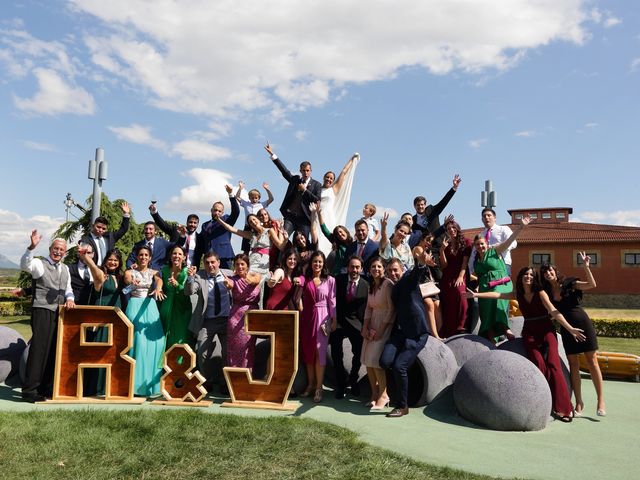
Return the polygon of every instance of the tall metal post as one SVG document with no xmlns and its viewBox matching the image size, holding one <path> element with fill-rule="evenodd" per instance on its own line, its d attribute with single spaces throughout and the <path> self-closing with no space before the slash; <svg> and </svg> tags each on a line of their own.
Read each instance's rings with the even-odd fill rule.
<svg viewBox="0 0 640 480">
<path fill-rule="evenodd" d="M 481 207 L 495 209 L 497 202 L 496 192 L 492 188 L 492 180 L 485 180 L 485 190 L 481 192 Z"/>
<path fill-rule="evenodd" d="M 102 188 L 102 181 L 107 179 L 108 164 L 104 159 L 104 149 L 100 147 L 96 149 L 95 160 L 89 161 L 88 176 L 89 179 L 93 180 L 93 195 L 91 219 L 91 223 L 94 223 L 95 219 L 100 215 L 100 208 Z"/>
</svg>

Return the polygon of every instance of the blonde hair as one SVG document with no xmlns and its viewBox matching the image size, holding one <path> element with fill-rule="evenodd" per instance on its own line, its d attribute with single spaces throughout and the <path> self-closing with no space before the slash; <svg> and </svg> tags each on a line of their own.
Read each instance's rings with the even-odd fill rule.
<svg viewBox="0 0 640 480">
<path fill-rule="evenodd" d="M 364 207 L 366 208 L 368 207 L 372 212 L 371 216 L 374 216 L 376 213 L 377 209 L 376 209 L 375 205 L 374 205 L 370 203 L 365 203 Z"/>
</svg>

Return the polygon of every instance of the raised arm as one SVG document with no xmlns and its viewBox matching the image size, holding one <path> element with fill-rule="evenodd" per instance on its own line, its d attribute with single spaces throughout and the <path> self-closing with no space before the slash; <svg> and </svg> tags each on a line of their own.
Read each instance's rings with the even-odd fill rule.
<svg viewBox="0 0 640 480">
<path fill-rule="evenodd" d="M 93 279 L 94 291 L 100 291 L 103 285 L 106 280 L 107 276 L 95 263 L 91 256 L 86 255 L 86 248 L 82 248 L 78 247 L 78 256 L 85 264 L 90 271 L 92 275 Z"/>
<path fill-rule="evenodd" d="M 587 254 L 583 251 L 578 253 L 581 255 L 587 280 L 586 282 L 577 280 L 574 285 L 574 287 L 580 290 L 588 290 L 596 287 L 596 282 L 590 269 L 590 258 Z"/>
<path fill-rule="evenodd" d="M 561 313 L 554 307 L 549 298 L 546 292 L 543 290 L 538 293 L 543 304 L 551 316 L 566 330 L 574 337 L 576 341 L 580 342 L 586 339 L 585 335 L 583 334 L 583 330 L 573 327 L 569 324 Z"/>
<path fill-rule="evenodd" d="M 157 209 L 156 205 L 152 203 L 149 207 L 149 210 L 154 221 L 159 228 L 165 233 L 171 237 L 174 231 L 170 225 L 162 218 Z"/>
<path fill-rule="evenodd" d="M 512 234 L 503 242 L 499 244 L 494 247 L 497 253 L 500 254 L 504 253 L 509 247 L 516 239 L 524 228 L 533 220 L 531 218 L 528 214 L 521 219 L 520 224 L 518 224 Z"/>
<path fill-rule="evenodd" d="M 273 202 L 274 198 L 269 186 L 267 182 L 263 182 L 262 186 L 263 188 L 267 193 L 268 197 L 266 201 L 262 204 L 264 208 L 266 208 Z"/>
<path fill-rule="evenodd" d="M 449 190 L 437 204 L 433 206 L 433 208 L 429 215 L 427 221 L 429 225 L 433 219 L 439 216 L 450 201 L 457 190 L 459 185 L 462 181 L 461 177 L 457 174 L 455 174 L 452 182 L 453 186 Z"/>
<path fill-rule="evenodd" d="M 226 185 L 225 188 L 229 196 L 229 201 L 231 208 L 231 213 L 227 219 L 227 223 L 232 226 L 235 224 L 239 216 L 240 211 L 238 202 L 233 195 L 231 185 Z"/>
<path fill-rule="evenodd" d="M 271 159 L 287 182 L 290 182 L 293 176 L 293 175 L 284 165 L 279 158 L 274 152 L 272 148 L 268 142 L 267 143 L 264 148 L 270 156 Z"/>
<path fill-rule="evenodd" d="M 358 153 L 351 155 L 351 157 L 346 163 L 332 186 L 334 193 L 338 192 L 342 186 L 346 175 L 353 166 L 355 162 L 356 158 L 358 158 Z"/>
<path fill-rule="evenodd" d="M 125 235 L 129 228 L 130 222 L 130 208 L 128 202 L 124 201 L 120 205 L 121 209 L 123 213 L 123 217 L 119 228 L 114 234 L 114 243 L 116 242 Z"/>
<path fill-rule="evenodd" d="M 253 235 L 253 231 L 248 231 L 240 230 L 224 221 L 221 217 L 217 219 L 217 220 L 223 228 L 230 232 L 234 234 L 236 234 L 246 239 L 251 239 Z"/>
<path fill-rule="evenodd" d="M 381 236 L 379 244 L 379 252 L 383 252 L 389 243 L 389 239 L 387 233 L 387 227 L 389 216 L 389 212 L 385 211 L 381 220 Z"/>
<path fill-rule="evenodd" d="M 244 183 L 241 181 L 239 181 L 238 184 L 238 188 L 235 195 L 235 199 L 239 202 L 241 199 L 241 194 L 242 190 L 244 187 Z"/>
</svg>

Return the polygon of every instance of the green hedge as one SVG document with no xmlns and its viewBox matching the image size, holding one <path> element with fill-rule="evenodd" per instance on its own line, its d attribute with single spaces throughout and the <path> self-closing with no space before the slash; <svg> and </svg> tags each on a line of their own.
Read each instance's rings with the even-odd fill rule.
<svg viewBox="0 0 640 480">
<path fill-rule="evenodd" d="M 640 320 L 630 319 L 612 319 L 592 318 L 597 336 L 627 338 L 640 338 Z"/>
<path fill-rule="evenodd" d="M 4 301 L 0 302 L 0 316 L 10 316 L 25 315 L 29 315 L 31 310 L 31 299 L 21 299 L 17 300 L 9 301 Z"/>
</svg>

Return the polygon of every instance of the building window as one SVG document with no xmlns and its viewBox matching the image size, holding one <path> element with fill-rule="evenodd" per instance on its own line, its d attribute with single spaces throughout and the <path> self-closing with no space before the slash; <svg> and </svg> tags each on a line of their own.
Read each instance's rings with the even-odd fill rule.
<svg viewBox="0 0 640 480">
<path fill-rule="evenodd" d="M 539 266 L 545 263 L 551 263 L 551 254 L 549 253 L 532 253 L 531 256 L 531 261 L 532 265 L 537 266 Z"/>
<path fill-rule="evenodd" d="M 544 219 L 551 219 L 551 213 L 547 212 L 545 212 L 541 214 L 541 218 Z"/>
<path fill-rule="evenodd" d="M 558 219 L 565 219 L 566 217 L 566 216 L 565 212 L 556 212 L 555 216 L 557 220 Z"/>
<path fill-rule="evenodd" d="M 519 213 L 515 214 L 515 219 L 517 220 L 521 220 L 523 218 L 523 214 Z"/>
<path fill-rule="evenodd" d="M 599 257 L 597 252 L 586 252 L 586 256 L 590 257 L 590 265 L 593 266 L 598 266 L 599 264 Z M 580 252 L 576 253 L 576 265 L 579 266 L 583 265 L 581 254 L 579 253 Z"/>
<path fill-rule="evenodd" d="M 640 264 L 640 252 L 624 252 L 624 265 L 629 266 L 639 266 Z"/>
<path fill-rule="evenodd" d="M 538 214 L 536 213 L 530 213 L 530 218 L 532 219 L 536 219 L 538 218 Z"/>
</svg>

